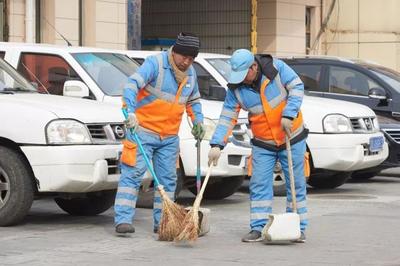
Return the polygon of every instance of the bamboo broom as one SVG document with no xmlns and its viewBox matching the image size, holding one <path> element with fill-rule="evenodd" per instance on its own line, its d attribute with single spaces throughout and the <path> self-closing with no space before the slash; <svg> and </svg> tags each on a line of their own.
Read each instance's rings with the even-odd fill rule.
<svg viewBox="0 0 400 266">
<path fill-rule="evenodd" d="M 205 178 L 200 191 L 197 195 L 194 202 L 193 206 L 189 212 L 188 211 L 183 221 L 182 230 L 178 236 L 174 240 L 178 242 L 183 241 L 188 241 L 192 242 L 197 240 L 200 231 L 199 224 L 199 214 L 200 204 L 210 176 L 213 164 L 210 164 Z"/>
</svg>

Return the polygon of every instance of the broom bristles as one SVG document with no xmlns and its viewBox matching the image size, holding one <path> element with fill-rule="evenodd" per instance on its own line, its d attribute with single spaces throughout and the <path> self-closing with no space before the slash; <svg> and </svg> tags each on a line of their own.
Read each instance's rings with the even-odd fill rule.
<svg viewBox="0 0 400 266">
<path fill-rule="evenodd" d="M 185 209 L 181 206 L 175 203 L 170 199 L 168 197 L 164 191 L 160 192 L 163 201 L 162 206 L 162 211 L 159 230 L 159 240 L 164 241 L 173 241 L 175 237 L 177 237 L 182 230 L 183 221 L 184 221 L 186 213 Z"/>
<path fill-rule="evenodd" d="M 196 240 L 197 240 L 199 233 L 199 218 L 198 211 L 196 208 L 192 208 L 186 215 L 184 220 L 183 223 L 183 229 L 180 233 L 174 240 L 175 241 L 188 241 L 192 242 Z"/>
</svg>

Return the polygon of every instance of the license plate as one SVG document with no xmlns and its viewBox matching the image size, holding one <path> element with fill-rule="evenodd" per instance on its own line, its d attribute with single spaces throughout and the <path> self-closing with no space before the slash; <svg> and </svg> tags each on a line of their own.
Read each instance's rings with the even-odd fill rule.
<svg viewBox="0 0 400 266">
<path fill-rule="evenodd" d="M 369 151 L 371 152 L 375 152 L 379 151 L 383 149 L 384 139 L 383 135 L 378 137 L 374 137 L 370 138 L 369 145 Z"/>
</svg>

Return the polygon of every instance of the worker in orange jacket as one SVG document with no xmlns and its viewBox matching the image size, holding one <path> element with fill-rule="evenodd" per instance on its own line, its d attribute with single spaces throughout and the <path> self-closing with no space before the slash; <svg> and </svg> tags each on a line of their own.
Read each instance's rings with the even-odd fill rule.
<svg viewBox="0 0 400 266">
<path fill-rule="evenodd" d="M 205 133 L 196 73 L 192 64 L 199 51 L 200 42 L 197 36 L 189 33 L 179 33 L 176 42 L 169 50 L 154 56 L 149 56 L 135 74 L 130 77 L 123 94 L 123 104 L 128 113 L 126 127 L 136 132 L 148 156 L 152 161 L 155 172 L 161 184 L 170 198 L 174 198 L 177 178 L 176 171 L 176 164 L 179 152 L 179 141 L 178 132 L 185 108 L 193 123 L 192 133 L 196 139 L 202 139 Z M 129 129 L 124 144 L 121 159 L 121 176 L 115 201 L 115 224 L 117 233 L 132 233 L 136 230 L 132 225 L 140 185 L 147 168 L 144 159 L 137 146 Z M 155 190 L 153 210 L 154 232 L 158 232 L 162 205 L 160 194 Z"/>
<path fill-rule="evenodd" d="M 230 60 L 231 68 L 227 94 L 216 130 L 210 142 L 212 148 L 209 153 L 209 163 L 216 165 L 221 153 L 236 122 L 241 108 L 249 112 L 249 121 L 254 138 L 252 140 L 252 171 L 250 183 L 250 232 L 242 238 L 242 242 L 254 242 L 262 240 L 261 231 L 268 221 L 268 216 L 272 211 L 273 189 L 273 170 L 278 159 L 281 163 L 286 180 L 287 196 L 287 211 L 292 212 L 292 206 L 287 156 L 285 141 L 285 134 L 290 135 L 290 141 L 292 145 L 292 152 L 298 212 L 300 217 L 301 238 L 297 241 L 305 242 L 305 230 L 307 226 L 306 185 L 304 174 L 304 162 L 306 147 L 306 139 L 308 131 L 304 126 L 300 108 L 304 92 L 303 83 L 294 71 L 282 61 L 267 55 L 255 56 L 249 51 L 245 49 L 239 49 L 234 52 Z"/>
</svg>

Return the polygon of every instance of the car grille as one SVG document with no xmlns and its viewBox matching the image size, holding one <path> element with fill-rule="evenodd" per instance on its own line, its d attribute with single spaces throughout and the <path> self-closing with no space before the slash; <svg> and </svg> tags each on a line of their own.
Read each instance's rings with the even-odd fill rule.
<svg viewBox="0 0 400 266">
<path fill-rule="evenodd" d="M 120 174 L 119 161 L 118 159 L 106 159 L 106 160 L 108 164 L 108 173 L 109 175 L 114 174 Z"/>
<path fill-rule="evenodd" d="M 395 142 L 400 143 L 400 129 L 383 129 L 383 131 L 385 131 Z"/>
<path fill-rule="evenodd" d="M 373 132 L 377 130 L 374 126 L 374 119 L 377 119 L 374 117 L 361 117 L 357 118 L 350 118 L 351 124 L 353 131 L 357 133 L 357 132 L 361 133 L 368 132 Z"/>
<path fill-rule="evenodd" d="M 86 125 L 89 130 L 93 142 L 98 144 L 100 143 L 121 142 L 125 137 L 125 128 L 124 124 L 109 124 L 103 123 L 105 124 L 86 124 Z"/>
</svg>

